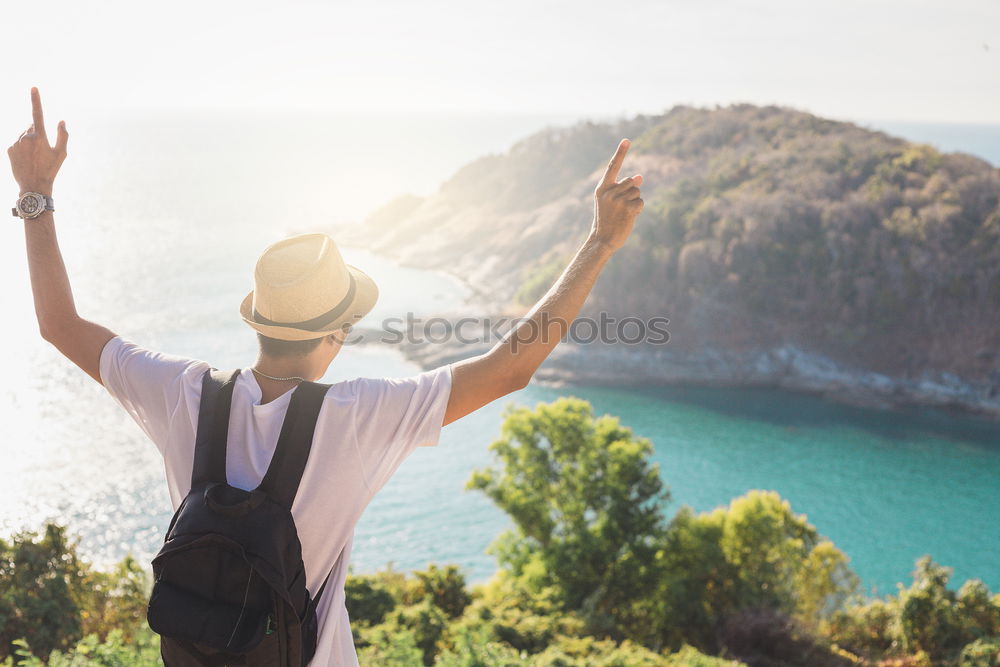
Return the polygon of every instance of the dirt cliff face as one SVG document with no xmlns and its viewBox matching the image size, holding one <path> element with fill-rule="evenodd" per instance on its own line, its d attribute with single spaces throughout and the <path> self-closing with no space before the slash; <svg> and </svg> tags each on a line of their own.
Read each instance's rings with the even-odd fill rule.
<svg viewBox="0 0 1000 667">
<path fill-rule="evenodd" d="M 628 136 L 635 142 L 622 175 L 642 172 L 647 205 L 628 244 L 608 266 L 586 307 L 591 314 L 603 310 L 615 316 L 668 316 L 674 351 L 716 349 L 743 352 L 793 346 L 852 367 L 898 377 L 950 376 L 986 389 L 1000 387 L 1000 170 L 970 155 L 948 154 L 865 129 L 787 109 L 744 105 L 711 110 L 678 107 L 659 117 L 642 116 L 615 124 L 587 124 L 542 132 L 520 142 L 504 155 L 487 156 L 462 168 L 433 197 L 403 199 L 373 215 L 360 233 L 368 244 L 416 266 L 448 270 L 468 280 L 491 305 L 531 301 L 545 291 L 591 226 L 593 187 L 619 137 Z"/>
</svg>

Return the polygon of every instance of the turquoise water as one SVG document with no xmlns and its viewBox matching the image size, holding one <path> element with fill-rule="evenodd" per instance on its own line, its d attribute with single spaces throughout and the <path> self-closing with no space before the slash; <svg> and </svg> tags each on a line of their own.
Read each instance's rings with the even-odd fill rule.
<svg viewBox="0 0 1000 667">
<path fill-rule="evenodd" d="M 534 385 L 444 429 L 439 447 L 418 449 L 370 506 L 357 529 L 352 563 L 357 571 L 371 571 L 391 561 L 399 568 L 423 567 L 429 561 L 459 563 L 474 581 L 488 577 L 496 565 L 483 549 L 509 522 L 481 495 L 462 491 L 473 469 L 490 464 L 488 445 L 497 434 L 504 404 L 532 404 L 570 393 L 592 401 L 598 413 L 612 413 L 655 444 L 656 459 L 673 494 L 669 514 L 683 503 L 706 511 L 754 488 L 775 489 L 848 554 L 865 583 L 887 593 L 907 578 L 915 559 L 925 553 L 956 569 L 956 578 L 981 577 L 995 590 L 1000 589 L 1000 532 L 995 519 L 1000 479 L 1000 433 L 998 426 L 940 415 L 871 413 L 804 397 L 759 390 L 555 388 Z M 362 152 L 362 124 L 289 127 L 282 121 L 245 121 L 234 128 L 213 118 L 76 127 L 67 170 L 57 188 L 59 234 L 81 313 L 148 347 L 209 360 L 218 367 L 246 365 L 255 357 L 255 337 L 237 317 L 237 305 L 249 289 L 253 262 L 264 245 L 292 232 L 315 228 L 372 207 L 400 191 L 425 192 L 471 156 L 498 150 L 551 118 L 465 119 L 408 118 L 381 134 Z M 21 351 L 7 359 L 0 408 L 5 427 L 0 447 L 5 482 L 0 487 L 0 534 L 35 526 L 50 518 L 69 524 L 89 557 L 105 564 L 133 551 L 146 560 L 156 549 L 171 515 L 158 453 L 102 389 L 37 338 L 20 229 L 13 224 L 0 229 L 0 277 L 12 289 L 6 303 L 5 349 Z M 370 272 L 383 289 L 373 321 L 411 311 L 425 314 L 463 309 L 464 288 L 442 275 L 408 269 L 351 248 L 344 255 Z M 342 353 L 325 379 L 331 381 L 362 375 L 400 375 L 418 371 L 392 348 L 353 347 Z M 299 183 L 317 195 L 307 201 L 297 197 Z"/>
<path fill-rule="evenodd" d="M 652 439 L 661 474 L 673 494 L 667 513 L 671 516 L 682 503 L 706 512 L 754 488 L 775 490 L 846 553 L 869 591 L 895 592 L 895 582 L 908 581 L 916 559 L 924 553 L 955 569 L 956 581 L 979 576 L 995 591 L 1000 585 L 1000 539 L 996 519 L 1000 470 L 1000 425 L 949 416 L 889 413 L 860 410 L 782 391 L 685 388 L 626 390 L 593 387 L 551 388 L 532 385 L 503 403 L 535 404 L 569 394 L 591 401 L 597 413 L 617 415 L 639 435 Z M 483 445 L 495 436 L 502 406 L 494 404 L 472 418 L 445 428 L 439 450 L 419 449 L 373 503 L 369 513 L 402 514 L 408 525 L 401 535 L 395 525 L 365 520 L 359 528 L 355 557 L 377 561 L 379 550 L 393 543 L 399 567 L 420 566 L 444 550 L 464 554 L 456 560 L 477 576 L 490 574 L 495 564 L 478 553 L 507 522 L 481 495 L 461 490 L 470 470 L 491 463 Z M 494 427 L 484 439 L 482 428 Z"/>
<path fill-rule="evenodd" d="M 674 496 L 670 514 L 682 503 L 707 511 L 753 488 L 775 490 L 846 553 L 866 585 L 884 593 L 894 591 L 894 582 L 908 580 L 915 559 L 924 553 L 955 569 L 956 578 L 982 577 L 995 590 L 1000 584 L 1000 539 L 996 516 L 1000 477 L 1000 425 L 937 414 L 889 414 L 858 409 L 776 390 L 751 389 L 739 390 L 675 387 L 657 390 L 629 391 L 577 387 L 571 392 L 592 402 L 599 411 L 618 415 L 639 434 L 653 440 L 656 460 Z M 546 399 L 562 392 L 547 390 L 539 397 Z"/>
</svg>

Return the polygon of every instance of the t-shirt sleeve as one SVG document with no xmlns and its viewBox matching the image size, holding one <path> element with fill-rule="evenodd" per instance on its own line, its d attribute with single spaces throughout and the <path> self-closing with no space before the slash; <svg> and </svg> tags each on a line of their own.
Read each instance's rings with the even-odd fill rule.
<svg viewBox="0 0 1000 667">
<path fill-rule="evenodd" d="M 385 485 L 406 457 L 418 446 L 435 446 L 438 442 L 450 394 L 452 378 L 450 364 L 405 378 L 359 379 L 356 424 L 356 444 L 369 491 L 374 495 Z"/>
<path fill-rule="evenodd" d="M 197 380 L 209 366 L 207 362 L 151 351 L 117 335 L 109 341 L 102 350 L 100 362 L 100 373 L 103 384 L 112 397 L 123 407 L 163 454 L 165 454 L 170 420 L 184 398 L 186 385 Z"/>
</svg>

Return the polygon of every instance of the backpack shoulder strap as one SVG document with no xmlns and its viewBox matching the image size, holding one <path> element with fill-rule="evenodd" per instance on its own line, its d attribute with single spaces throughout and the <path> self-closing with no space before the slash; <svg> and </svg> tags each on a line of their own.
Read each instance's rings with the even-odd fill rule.
<svg viewBox="0 0 1000 667">
<path fill-rule="evenodd" d="M 317 419 L 327 391 L 331 385 L 311 382 L 302 382 L 293 391 L 272 459 L 260 486 L 264 492 L 290 510 L 298 489 L 310 452 Z"/>
<path fill-rule="evenodd" d="M 235 381 L 241 370 L 225 371 L 209 368 L 203 376 L 192 476 L 192 488 L 205 482 L 226 482 L 226 448 L 232 396 Z"/>
</svg>

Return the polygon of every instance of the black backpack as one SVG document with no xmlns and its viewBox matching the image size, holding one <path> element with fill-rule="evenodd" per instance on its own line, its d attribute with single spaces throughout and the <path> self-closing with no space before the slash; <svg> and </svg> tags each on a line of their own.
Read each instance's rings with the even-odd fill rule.
<svg viewBox="0 0 1000 667">
<path fill-rule="evenodd" d="M 302 381 L 292 394 L 270 465 L 259 487 L 249 492 L 226 484 L 226 446 L 232 393 L 239 370 L 224 373 L 212 368 L 204 374 L 197 432 L 191 489 L 173 517 L 162 548 L 152 562 L 154 581 L 147 617 L 151 629 L 161 635 L 161 654 L 166 667 L 240 665 L 268 667 L 305 667 L 316 651 L 317 624 L 316 607 L 330 576 L 312 600 L 306 587 L 306 575 L 291 509 L 309 454 L 317 417 L 329 385 Z"/>
</svg>

